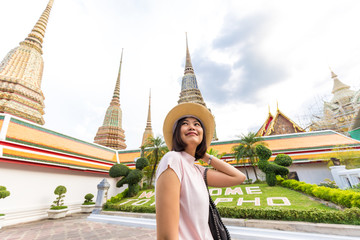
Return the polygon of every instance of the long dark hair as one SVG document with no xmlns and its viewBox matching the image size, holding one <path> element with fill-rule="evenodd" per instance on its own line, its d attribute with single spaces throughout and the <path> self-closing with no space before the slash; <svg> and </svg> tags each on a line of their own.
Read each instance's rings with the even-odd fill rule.
<svg viewBox="0 0 360 240">
<path fill-rule="evenodd" d="M 172 143 L 172 150 L 177 152 L 184 151 L 186 146 L 186 144 L 182 141 L 180 131 L 182 124 L 187 117 L 183 117 L 185 118 L 182 118 L 177 121 L 175 129 L 173 134 Z M 203 138 L 200 144 L 197 146 L 195 154 L 195 159 L 199 159 L 203 157 L 206 152 L 207 148 L 206 143 L 206 137 L 205 130 L 201 122 L 201 121 L 198 120 L 203 130 Z"/>
</svg>

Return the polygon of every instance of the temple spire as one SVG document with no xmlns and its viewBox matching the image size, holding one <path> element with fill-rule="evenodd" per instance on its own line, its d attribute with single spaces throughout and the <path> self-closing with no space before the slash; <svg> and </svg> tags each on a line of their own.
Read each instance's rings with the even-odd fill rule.
<svg viewBox="0 0 360 240">
<path fill-rule="evenodd" d="M 22 45 L 27 45 L 34 48 L 42 54 L 42 48 L 43 38 L 44 38 L 47 25 L 51 9 L 53 4 L 53 0 L 50 0 L 48 3 L 46 8 L 42 14 L 32 30 L 28 35 L 28 36 L 24 41 L 19 44 Z"/>
<path fill-rule="evenodd" d="M 336 77 L 338 77 L 330 68 L 331 73 L 331 77 L 332 77 L 334 83 L 332 92 L 333 94 L 337 92 L 342 89 L 348 89 L 351 87 L 347 85 L 342 82 Z"/>
<path fill-rule="evenodd" d="M 188 45 L 187 32 L 186 34 L 186 58 L 184 74 L 194 74 L 194 70 L 191 62 L 190 52 L 189 51 Z"/>
<path fill-rule="evenodd" d="M 44 96 L 41 87 L 44 64 L 42 56 L 42 45 L 51 9 L 53 4 L 53 0 L 50 0 L 42 14 L 32 30 L 25 39 L 24 41 L 20 42 L 19 46 L 11 50 L 0 63 L 0 83 L 1 87 L 0 104 L 0 113 L 4 113 L 11 114 L 42 125 L 45 123 L 43 116 L 44 114 Z M 4 32 L 3 37 L 7 35 Z"/>
<path fill-rule="evenodd" d="M 148 113 L 146 127 L 144 132 L 142 141 L 141 146 L 144 146 L 146 143 L 147 139 L 154 136 L 152 129 L 151 122 L 151 90 L 150 88 L 149 96 L 149 100 Z"/>
<path fill-rule="evenodd" d="M 148 125 L 151 129 L 151 88 L 149 91 L 149 103 L 148 112 L 147 123 L 147 127 Z"/>
<path fill-rule="evenodd" d="M 115 149 L 119 150 L 120 149 L 124 149 L 128 146 L 125 143 L 125 136 L 124 131 L 122 128 L 122 111 L 120 107 L 120 79 L 122 62 L 123 52 L 123 48 L 122 50 L 120 61 L 120 65 L 118 75 L 112 100 L 111 99 L 110 105 L 107 109 L 103 123 L 103 124 L 98 130 L 94 140 L 95 143 Z"/>
<path fill-rule="evenodd" d="M 181 91 L 179 97 L 178 104 L 186 102 L 191 102 L 200 104 L 206 107 L 204 100 L 200 91 L 198 85 L 194 71 L 191 61 L 188 44 L 187 32 L 186 34 L 186 55 L 185 68 L 184 75 L 182 79 Z M 217 140 L 217 137 L 216 130 L 215 128 L 213 140 Z M 211 112 L 210 108 L 209 111 Z"/>
<path fill-rule="evenodd" d="M 123 49 L 122 49 L 120 61 L 120 63 L 117 79 L 113 95 L 112 103 L 113 102 L 116 104 L 120 104 L 120 85 L 121 71 L 122 63 L 123 53 Z"/>
</svg>

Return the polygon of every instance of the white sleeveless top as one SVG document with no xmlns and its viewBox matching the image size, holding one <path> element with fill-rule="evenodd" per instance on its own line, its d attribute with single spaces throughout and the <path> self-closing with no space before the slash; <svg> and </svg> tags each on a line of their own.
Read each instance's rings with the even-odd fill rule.
<svg viewBox="0 0 360 240">
<path fill-rule="evenodd" d="M 178 152 L 173 151 L 166 153 L 159 163 L 156 173 L 156 181 L 161 174 L 169 167 L 174 170 L 180 182 L 180 200 L 179 239 L 188 240 L 209 240 L 213 239 L 210 230 L 208 223 L 209 211 L 209 199 L 207 189 L 203 179 L 204 167 L 199 165 L 195 165 L 195 158 L 187 153 L 185 152 Z"/>
</svg>

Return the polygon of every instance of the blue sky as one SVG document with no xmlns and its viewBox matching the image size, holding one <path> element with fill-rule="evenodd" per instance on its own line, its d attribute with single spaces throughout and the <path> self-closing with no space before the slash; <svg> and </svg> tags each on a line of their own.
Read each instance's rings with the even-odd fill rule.
<svg viewBox="0 0 360 240">
<path fill-rule="evenodd" d="M 208 106 L 215 115 L 219 140 L 228 140 L 259 128 L 267 116 L 268 108 L 275 114 L 277 101 L 282 111 L 296 122 L 301 123 L 301 116 L 309 115 L 309 106 L 319 98 L 331 98 L 332 83 L 329 67 L 338 75 L 339 79 L 357 91 L 360 87 L 360 36 L 358 30 L 360 2 L 355 0 L 339 0 L 297 1 L 293 0 L 249 1 L 213 1 L 198 0 L 188 1 L 142 0 L 138 1 L 112 0 L 97 1 L 93 0 L 55 0 L 50 17 L 43 45 L 44 71 L 42 82 L 42 89 L 45 96 L 45 127 L 81 139 L 92 142 L 98 128 L 102 124 L 106 109 L 110 103 L 117 76 L 122 47 L 124 51 L 121 79 L 120 101 L 123 114 L 123 122 L 128 150 L 139 147 L 146 124 L 149 88 L 152 92 L 152 126 L 156 135 L 162 135 L 162 124 L 166 114 L 178 102 L 185 61 L 185 31 L 188 35 L 190 52 L 199 87 Z M 48 0 L 14 0 L 0 2 L 0 20 L 2 24 L 0 43 L 0 59 L 4 58 L 6 54 L 27 36 L 45 8 Z"/>
</svg>

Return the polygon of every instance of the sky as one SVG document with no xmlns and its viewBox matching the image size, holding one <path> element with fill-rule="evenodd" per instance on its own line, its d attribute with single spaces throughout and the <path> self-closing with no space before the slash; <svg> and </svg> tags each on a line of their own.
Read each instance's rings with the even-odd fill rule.
<svg viewBox="0 0 360 240">
<path fill-rule="evenodd" d="M 232 0 L 184 0 L 180 1 L 152 0 L 127 1 L 123 0 L 54 0 L 43 44 L 44 69 L 41 88 L 45 97 L 45 128 L 92 143 L 98 129 L 102 125 L 106 110 L 111 101 L 117 77 L 122 49 L 123 55 L 120 89 L 120 102 L 123 115 L 122 126 L 125 131 L 127 150 L 136 149 L 140 146 L 146 125 L 150 88 L 152 126 L 155 136 L 162 136 L 162 125 L 167 112 L 177 104 L 181 88 L 181 82 L 184 72 L 186 48 L 185 35 L 187 31 L 190 53 L 199 88 L 207 105 L 215 116 L 217 135 L 220 141 L 235 139 L 251 131 L 256 132 L 266 119 L 269 109 L 275 115 L 277 106 L 283 113 L 303 127 L 320 99 L 331 99 L 333 83 L 329 68 L 337 74 L 339 79 L 354 90 L 360 89 L 360 1 L 354 0 Z M 0 55 L 1 61 L 8 52 L 26 38 L 46 7 L 48 0 L 0 0 Z"/>
</svg>

